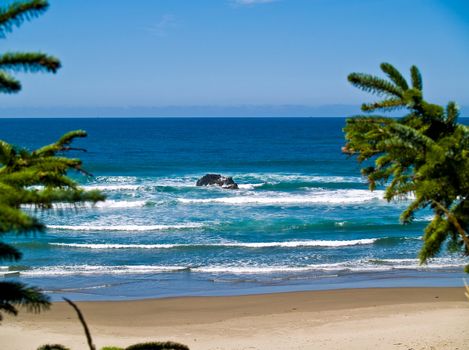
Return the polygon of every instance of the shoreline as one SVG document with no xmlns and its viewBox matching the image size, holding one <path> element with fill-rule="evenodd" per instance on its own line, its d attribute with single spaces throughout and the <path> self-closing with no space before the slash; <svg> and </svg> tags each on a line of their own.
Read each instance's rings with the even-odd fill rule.
<svg viewBox="0 0 469 350">
<path fill-rule="evenodd" d="M 39 286 L 48 294 L 54 302 L 61 301 L 63 296 L 78 301 L 130 301 L 134 300 L 189 297 L 226 297 L 298 292 L 323 291 L 350 289 L 389 288 L 438 288 L 442 287 L 455 288 L 463 288 L 465 275 L 462 271 L 442 269 L 428 270 L 411 270 L 397 269 L 389 271 L 356 272 L 319 276 L 307 273 L 243 275 L 225 275 L 193 274 L 185 272 L 160 273 L 155 276 L 136 275 L 140 278 L 129 277 L 125 284 L 119 276 L 107 276 L 90 283 L 82 279 L 74 281 L 55 278 L 26 280 L 28 284 Z M 54 285 L 64 285 L 66 288 L 54 288 Z"/>
<path fill-rule="evenodd" d="M 106 345 L 127 346 L 134 343 L 153 340 L 172 340 L 187 344 L 192 349 L 311 349 L 317 346 L 322 349 L 408 349 L 413 347 L 420 349 L 464 349 L 464 344 L 469 344 L 469 331 L 466 326 L 469 321 L 469 303 L 465 297 L 463 288 L 375 288 L 276 293 L 239 296 L 207 297 L 179 297 L 125 301 L 90 301 L 77 303 L 84 314 L 98 349 Z M 35 315 L 22 311 L 17 318 L 6 316 L 0 328 L 4 350 L 34 349 L 45 343 L 62 343 L 74 349 L 86 348 L 85 340 L 82 329 L 73 310 L 65 302 L 55 302 L 50 311 Z"/>
</svg>

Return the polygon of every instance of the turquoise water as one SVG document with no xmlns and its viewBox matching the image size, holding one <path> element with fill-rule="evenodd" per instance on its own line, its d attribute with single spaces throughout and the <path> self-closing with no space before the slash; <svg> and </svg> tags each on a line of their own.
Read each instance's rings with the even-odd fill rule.
<svg viewBox="0 0 469 350">
<path fill-rule="evenodd" d="M 6 240 L 24 251 L 24 259 L 14 266 L 2 266 L 3 270 L 20 270 L 19 280 L 39 286 L 56 298 L 65 295 L 78 299 L 121 299 L 189 295 L 219 295 L 257 293 L 277 291 L 358 287 L 461 285 L 463 259 L 456 255 L 443 254 L 426 266 L 419 266 L 416 258 L 421 242 L 422 231 L 429 219 L 429 212 L 422 212 L 413 225 L 401 226 L 398 217 L 407 202 L 387 203 L 382 198 L 382 190 L 369 192 L 355 160 L 342 156 L 344 118 L 270 118 L 248 119 L 237 118 L 163 119 L 0 119 L 1 138 L 9 142 L 33 148 L 53 141 L 68 130 L 86 129 L 90 136 L 75 145 L 89 149 L 87 153 L 72 153 L 83 159 L 87 170 L 94 174 L 93 178 L 78 178 L 85 188 L 102 190 L 109 198 L 95 207 L 73 208 L 59 205 L 58 210 L 39 214 L 49 228 L 44 234 L 22 237 L 7 235 Z M 240 190 L 228 190 L 212 187 L 195 187 L 195 181 L 206 173 L 219 173 L 231 176 L 240 184 Z"/>
</svg>

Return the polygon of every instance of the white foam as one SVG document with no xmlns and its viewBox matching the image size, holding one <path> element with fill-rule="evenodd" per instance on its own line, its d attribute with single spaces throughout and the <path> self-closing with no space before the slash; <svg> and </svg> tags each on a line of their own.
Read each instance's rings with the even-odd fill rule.
<svg viewBox="0 0 469 350">
<path fill-rule="evenodd" d="M 238 184 L 240 189 L 253 189 L 261 186 L 267 183 L 273 184 L 298 182 L 333 183 L 366 183 L 366 179 L 358 176 L 308 175 L 301 174 L 275 173 L 238 173 L 234 174 L 230 174 Z M 132 190 L 149 185 L 156 186 L 183 187 L 194 187 L 197 180 L 205 174 L 197 174 L 187 175 L 176 178 L 171 177 L 165 178 L 152 177 L 146 178 L 139 178 L 131 176 L 97 176 L 92 183 L 82 186 L 88 189 L 113 190 Z M 254 180 L 256 183 L 245 183 Z"/>
<path fill-rule="evenodd" d="M 53 246 L 76 248 L 93 249 L 167 249 L 174 248 L 179 246 L 183 247 L 184 246 L 191 246 L 189 245 L 165 244 L 98 244 L 66 243 L 48 243 Z"/>
<path fill-rule="evenodd" d="M 280 195 L 274 192 L 267 196 L 255 195 L 246 195 L 223 197 L 198 199 L 190 198 L 178 198 L 178 201 L 185 204 L 204 203 L 219 203 L 231 205 L 255 204 L 262 205 L 269 205 L 284 204 L 288 205 L 295 204 L 356 204 L 378 200 L 383 200 L 384 191 L 379 190 L 372 192 L 367 190 L 350 189 L 346 190 L 316 190 L 304 195 L 296 195 L 284 194 Z"/>
<path fill-rule="evenodd" d="M 177 178 L 139 178 L 132 176 L 98 176 L 94 178 L 92 183 L 79 185 L 84 189 L 89 190 L 114 191 L 135 191 L 150 186 L 187 187 L 194 187 L 196 182 L 204 174 L 195 174 L 193 175 L 188 175 Z M 365 178 L 354 176 L 328 176 L 293 174 L 263 173 L 240 173 L 238 174 L 233 174 L 235 181 L 239 182 L 239 188 L 245 190 L 252 190 L 265 184 L 271 184 L 299 182 L 334 183 L 367 183 Z M 251 180 L 257 181 L 254 183 L 242 183 Z M 39 186 L 33 186 L 33 188 L 43 189 Z M 203 188 L 211 188 L 211 186 Z"/>
<path fill-rule="evenodd" d="M 240 274 L 258 274 L 281 273 L 281 272 L 288 273 L 315 271 L 320 272 L 338 272 L 342 271 L 357 272 L 374 272 L 389 271 L 397 269 L 420 270 L 435 270 L 449 268 L 462 268 L 465 264 L 462 259 L 442 258 L 438 258 L 432 260 L 428 265 L 420 265 L 418 259 L 380 259 L 378 264 L 375 260 L 358 260 L 333 263 L 317 264 L 313 264 L 302 266 L 289 266 L 285 265 L 275 266 L 251 266 L 247 265 L 241 266 L 224 265 L 204 266 L 190 269 L 194 272 Z"/>
<path fill-rule="evenodd" d="M 153 180 L 155 185 L 159 186 L 176 187 L 195 187 L 197 181 L 202 175 L 200 176 L 186 176 L 175 178 L 157 178 Z"/>
<path fill-rule="evenodd" d="M 212 273 L 245 274 L 266 274 L 284 272 L 303 272 L 313 270 L 308 266 L 303 267 L 281 266 L 225 266 L 221 265 L 219 266 L 215 266 L 199 267 L 191 268 L 191 271 L 195 272 L 206 273 Z"/>
<path fill-rule="evenodd" d="M 47 266 L 25 271 L 21 271 L 21 275 L 26 276 L 56 276 L 79 275 L 89 275 L 112 274 L 139 274 L 160 273 L 187 270 L 187 267 L 183 266 L 169 266 L 147 265 L 122 265 L 114 266 L 92 265 L 62 265 L 58 266 Z"/>
<path fill-rule="evenodd" d="M 287 248 L 296 247 L 338 247 L 360 245 L 373 244 L 378 238 L 374 238 L 370 239 L 346 240 L 320 240 L 298 241 L 276 242 L 245 243 L 225 243 L 221 245 L 227 246 L 257 248 L 282 247 L 289 247 Z"/>
<path fill-rule="evenodd" d="M 257 183 L 253 184 L 238 184 L 238 188 L 241 189 L 248 190 L 252 190 L 256 188 L 260 187 L 264 185 L 264 183 Z"/>
<path fill-rule="evenodd" d="M 75 203 L 77 204 L 63 202 L 55 203 L 53 204 L 53 208 L 60 210 L 74 209 L 79 208 L 98 208 L 102 209 L 113 208 L 135 208 L 142 207 L 146 206 L 148 202 L 144 200 L 128 201 L 120 201 L 107 199 L 106 201 L 98 202 L 94 204 L 88 202 L 82 203 Z M 34 205 L 22 205 L 21 208 L 28 209 L 34 209 Z"/>
<path fill-rule="evenodd" d="M 188 223 L 184 224 L 164 225 L 111 225 L 107 226 L 91 225 L 48 225 L 47 227 L 51 229 L 61 230 L 82 231 L 151 231 L 168 230 L 175 229 L 198 228 L 204 226 L 202 223 Z"/>
<path fill-rule="evenodd" d="M 342 272 L 344 271 L 362 273 L 360 272 L 373 272 L 390 271 L 396 269 L 423 270 L 435 270 L 447 268 L 462 268 L 465 264 L 464 259 L 442 258 L 435 258 L 427 265 L 420 265 L 418 259 L 382 259 L 378 260 L 368 259 L 355 260 L 335 263 L 315 264 L 300 266 L 278 265 L 250 265 L 246 264 L 234 265 L 213 265 L 190 267 L 192 266 L 164 265 L 120 265 L 116 266 L 102 265 L 70 265 L 48 266 L 34 268 L 30 270 L 20 271 L 21 276 L 56 276 L 79 275 L 127 274 L 142 274 L 163 273 L 189 271 L 196 273 L 227 274 L 261 274 L 284 273 L 315 272 Z"/>
<path fill-rule="evenodd" d="M 432 260 L 427 264 L 421 265 L 418 259 L 412 259 L 408 258 L 406 259 L 365 259 L 327 264 L 323 264 L 311 265 L 318 269 L 325 271 L 334 271 L 345 270 L 353 272 L 363 272 L 384 271 L 388 271 L 398 269 L 421 270 L 430 270 L 448 268 L 461 268 L 465 265 L 463 259 L 445 258 L 436 258 Z"/>
<path fill-rule="evenodd" d="M 264 182 L 272 183 L 297 182 L 306 182 L 329 183 L 365 183 L 367 182 L 365 178 L 356 176 L 341 176 L 323 175 L 325 176 L 317 175 L 313 175 L 278 173 L 241 173 L 239 174 L 234 174 L 233 177 L 236 181 L 238 179 L 250 178 Z"/>
<path fill-rule="evenodd" d="M 82 186 L 83 189 L 88 190 L 112 191 L 120 191 L 131 190 L 133 191 L 138 189 L 142 187 L 139 185 L 132 185 L 128 184 L 126 185 L 88 185 Z"/>
<path fill-rule="evenodd" d="M 412 221 L 417 222 L 429 222 L 433 220 L 434 218 L 434 216 L 432 215 L 426 215 L 421 217 L 417 217 Z"/>
<path fill-rule="evenodd" d="M 244 243 L 240 242 L 224 243 L 191 244 L 99 244 L 77 243 L 48 243 L 51 245 L 56 246 L 76 248 L 97 249 L 167 249 L 176 248 L 199 247 L 231 247 L 254 248 L 270 248 L 281 247 L 285 248 L 308 247 L 338 247 L 373 244 L 378 238 L 372 238 L 370 239 L 348 240 L 336 241 L 320 240 L 298 241 L 274 242 L 250 242 Z"/>
<path fill-rule="evenodd" d="M 96 207 L 101 208 L 132 208 L 143 207 L 148 203 L 144 200 L 132 201 L 121 201 L 111 200 L 107 200 L 105 201 L 96 203 Z"/>
<path fill-rule="evenodd" d="M 133 176 L 96 176 L 94 179 L 96 183 L 114 184 L 131 183 L 135 183 L 138 179 L 137 177 Z"/>
</svg>

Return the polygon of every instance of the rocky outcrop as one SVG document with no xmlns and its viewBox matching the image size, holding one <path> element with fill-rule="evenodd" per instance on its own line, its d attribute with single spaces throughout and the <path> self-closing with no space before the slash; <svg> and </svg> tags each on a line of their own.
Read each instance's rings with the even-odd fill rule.
<svg viewBox="0 0 469 350">
<path fill-rule="evenodd" d="M 196 182 L 196 186 L 205 186 L 214 185 L 219 186 L 226 189 L 238 189 L 238 184 L 234 181 L 232 177 L 226 177 L 219 174 L 206 174 Z"/>
</svg>

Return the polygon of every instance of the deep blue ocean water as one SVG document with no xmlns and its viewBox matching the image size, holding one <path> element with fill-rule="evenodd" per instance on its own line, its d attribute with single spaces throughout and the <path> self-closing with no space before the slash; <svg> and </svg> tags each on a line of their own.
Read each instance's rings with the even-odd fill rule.
<svg viewBox="0 0 469 350">
<path fill-rule="evenodd" d="M 65 295 L 77 299 L 122 299 L 190 295 L 222 295 L 333 288 L 407 286 L 462 286 L 462 257 L 444 253 L 426 266 L 420 266 L 416 258 L 421 244 L 422 231 L 429 219 L 429 212 L 422 212 L 412 225 L 402 226 L 398 217 L 407 202 L 388 203 L 382 199 L 383 190 L 368 191 L 366 181 L 360 177 L 359 165 L 342 154 L 344 118 L 192 118 L 128 119 L 65 119 L 0 119 L 0 139 L 32 149 L 54 141 L 68 130 L 87 129 L 89 136 L 75 143 L 87 149 L 87 153 L 74 152 L 69 155 L 82 158 L 86 169 L 95 175 L 92 179 L 76 176 L 85 189 L 101 189 L 109 198 L 96 206 L 77 209 L 61 206 L 56 210 L 37 214 L 48 226 L 47 232 L 33 236 L 6 235 L 5 239 L 23 251 L 24 259 L 12 266 L 4 265 L 1 270 L 21 271 L 18 280 L 41 287 L 54 298 Z M 195 186 L 196 180 L 207 172 L 231 176 L 241 185 L 239 190 Z"/>
</svg>

